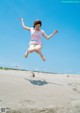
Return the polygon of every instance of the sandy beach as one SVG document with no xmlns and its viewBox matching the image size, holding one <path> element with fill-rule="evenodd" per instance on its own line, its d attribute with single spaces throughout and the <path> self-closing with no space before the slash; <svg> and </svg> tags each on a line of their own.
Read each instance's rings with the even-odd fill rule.
<svg viewBox="0 0 80 113">
<path fill-rule="evenodd" d="M 9 113 L 80 113 L 80 75 L 78 74 L 53 74 L 37 72 L 34 72 L 35 76 L 36 77 L 31 76 L 33 75 L 31 71 L 27 71 L 11 70 L 0 70 L 0 108 L 6 108 L 6 112 Z"/>
</svg>

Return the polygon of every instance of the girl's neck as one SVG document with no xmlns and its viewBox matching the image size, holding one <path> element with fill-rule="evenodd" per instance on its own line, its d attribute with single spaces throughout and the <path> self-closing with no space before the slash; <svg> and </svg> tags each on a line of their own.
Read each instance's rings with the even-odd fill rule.
<svg viewBox="0 0 80 113">
<path fill-rule="evenodd" d="M 35 28 L 34 27 L 35 31 L 40 31 L 40 29 Z"/>
</svg>

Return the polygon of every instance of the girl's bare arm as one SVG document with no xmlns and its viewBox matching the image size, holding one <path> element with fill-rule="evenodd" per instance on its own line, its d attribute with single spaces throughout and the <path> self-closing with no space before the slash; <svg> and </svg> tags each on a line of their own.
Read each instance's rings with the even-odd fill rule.
<svg viewBox="0 0 80 113">
<path fill-rule="evenodd" d="M 49 39 L 57 33 L 59 32 L 57 30 L 53 30 L 55 31 L 50 35 L 49 36 L 45 33 L 41 34 L 47 39 Z"/>
<path fill-rule="evenodd" d="M 23 18 L 19 18 L 19 19 L 22 23 L 22 27 L 27 30 L 30 30 L 30 27 L 26 26 L 25 26 Z"/>
</svg>

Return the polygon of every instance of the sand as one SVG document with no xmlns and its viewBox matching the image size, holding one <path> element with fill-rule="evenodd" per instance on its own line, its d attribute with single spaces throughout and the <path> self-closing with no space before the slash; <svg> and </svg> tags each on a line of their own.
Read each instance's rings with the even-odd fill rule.
<svg viewBox="0 0 80 113">
<path fill-rule="evenodd" d="M 0 70 L 0 109 L 3 108 L 5 108 L 5 112 L 10 113 L 80 113 L 80 75 L 78 74 L 52 74 L 46 73 L 34 72 L 35 76 L 36 77 L 31 76 L 34 74 L 32 72 L 28 71 L 10 70 Z"/>
</svg>

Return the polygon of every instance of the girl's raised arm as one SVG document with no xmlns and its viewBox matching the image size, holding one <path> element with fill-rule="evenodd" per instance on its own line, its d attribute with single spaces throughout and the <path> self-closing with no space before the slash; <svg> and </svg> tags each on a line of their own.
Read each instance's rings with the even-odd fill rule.
<svg viewBox="0 0 80 113">
<path fill-rule="evenodd" d="M 49 39 L 57 33 L 59 32 L 57 30 L 53 30 L 55 31 L 50 35 L 48 35 L 50 36 L 46 35 L 46 33 L 41 34 L 47 39 Z"/>
<path fill-rule="evenodd" d="M 22 27 L 27 30 L 30 30 L 30 27 L 26 26 L 25 26 L 23 18 L 19 18 L 19 19 L 22 23 Z"/>
</svg>

